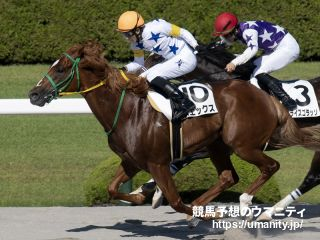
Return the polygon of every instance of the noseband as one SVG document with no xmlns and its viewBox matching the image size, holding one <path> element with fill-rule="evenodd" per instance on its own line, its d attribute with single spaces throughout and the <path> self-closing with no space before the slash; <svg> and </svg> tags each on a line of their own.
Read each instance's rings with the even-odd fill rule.
<svg viewBox="0 0 320 240">
<path fill-rule="evenodd" d="M 80 92 L 80 80 L 79 67 L 80 57 L 75 58 L 77 59 L 72 58 L 69 54 L 65 53 L 63 54 L 73 63 L 72 66 L 71 70 L 68 76 L 62 81 L 58 83 L 55 83 L 52 77 L 47 73 L 45 76 L 47 78 L 51 85 L 53 89 L 52 93 L 51 91 L 51 96 L 49 96 L 48 103 L 59 96 L 63 95 L 62 92 L 69 87 L 71 83 L 74 78 L 75 73 L 76 74 L 77 84 L 77 92 Z"/>
</svg>

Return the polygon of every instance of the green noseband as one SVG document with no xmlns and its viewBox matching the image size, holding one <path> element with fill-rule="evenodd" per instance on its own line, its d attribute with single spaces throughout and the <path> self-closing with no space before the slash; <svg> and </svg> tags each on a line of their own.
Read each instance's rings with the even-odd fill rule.
<svg viewBox="0 0 320 240">
<path fill-rule="evenodd" d="M 79 67 L 80 57 L 75 58 L 77 59 L 72 58 L 69 54 L 65 53 L 64 54 L 73 64 L 70 72 L 68 76 L 63 80 L 57 83 L 55 82 L 51 76 L 48 73 L 44 75 L 47 78 L 51 85 L 53 89 L 53 91 L 51 95 L 48 99 L 47 101 L 48 103 L 52 101 L 54 99 L 58 97 L 60 93 L 67 89 L 70 85 L 73 79 L 74 79 L 74 75 L 76 74 L 77 84 L 77 91 L 80 91 L 80 82 Z"/>
</svg>

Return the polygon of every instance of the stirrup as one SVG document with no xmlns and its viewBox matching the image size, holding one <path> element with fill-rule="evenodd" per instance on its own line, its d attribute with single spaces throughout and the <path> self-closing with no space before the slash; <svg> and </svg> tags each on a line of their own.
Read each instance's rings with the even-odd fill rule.
<svg viewBox="0 0 320 240">
<path fill-rule="evenodd" d="M 177 110 L 179 111 L 175 111 L 174 110 L 173 115 L 172 121 L 178 121 L 178 120 L 180 121 L 184 119 L 188 116 L 189 112 L 191 112 L 195 109 L 195 105 L 191 105 L 187 108 L 179 107 L 181 108 Z"/>
</svg>

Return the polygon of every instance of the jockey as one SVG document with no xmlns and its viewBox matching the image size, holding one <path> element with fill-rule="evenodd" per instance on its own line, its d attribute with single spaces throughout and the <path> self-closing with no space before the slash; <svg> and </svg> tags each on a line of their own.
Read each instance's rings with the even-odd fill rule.
<svg viewBox="0 0 320 240">
<path fill-rule="evenodd" d="M 230 45 L 237 40 L 238 40 L 247 45 L 246 50 L 226 65 L 226 72 L 233 72 L 237 66 L 245 63 L 256 55 L 259 49 L 263 50 L 264 54 L 253 62 L 257 67 L 254 69 L 252 77 L 255 77 L 258 81 L 259 85 L 266 87 L 291 111 L 297 108 L 297 104 L 283 89 L 279 81 L 267 74 L 284 67 L 298 58 L 300 50 L 298 43 L 287 30 L 277 25 L 264 21 L 253 21 L 239 22 L 236 16 L 232 13 L 224 12 L 217 16 L 214 25 L 214 31 L 213 36 L 220 36 L 223 43 Z"/>
<path fill-rule="evenodd" d="M 195 69 L 197 62 L 196 57 L 194 52 L 198 44 L 196 40 L 189 31 L 167 22 L 161 19 L 154 20 L 145 24 L 141 15 L 135 11 L 126 11 L 119 17 L 117 30 L 122 33 L 131 44 L 131 48 L 134 54 L 134 61 L 124 66 L 128 72 L 135 72 L 138 66 L 144 66 L 144 50 L 160 55 L 166 60 L 154 66 L 139 75 L 146 78 L 154 89 L 165 97 L 171 99 L 181 109 L 174 109 L 173 120 L 181 120 L 187 116 L 189 112 L 194 110 L 195 106 L 193 102 L 189 100 L 187 96 L 177 88 L 174 84 L 170 83 L 169 79 L 175 78 L 191 72 Z"/>
</svg>

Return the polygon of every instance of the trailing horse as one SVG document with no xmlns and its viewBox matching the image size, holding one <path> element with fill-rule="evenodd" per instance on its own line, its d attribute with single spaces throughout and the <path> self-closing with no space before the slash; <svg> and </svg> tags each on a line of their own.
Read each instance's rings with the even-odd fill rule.
<svg viewBox="0 0 320 240">
<path fill-rule="evenodd" d="M 252 60 L 243 65 L 238 66 L 233 74 L 227 74 L 224 69 L 227 63 L 236 57 L 221 46 L 216 46 L 214 43 L 207 46 L 202 45 L 201 50 L 198 55 L 198 64 L 196 69 L 191 73 L 183 77 L 186 79 L 191 79 L 195 77 L 206 78 L 206 77 L 214 81 L 218 81 L 230 79 L 238 79 L 249 80 L 253 70 L 255 67 Z M 315 151 L 310 168 L 306 176 L 300 186 L 289 194 L 282 200 L 258 218 L 260 220 L 271 220 L 274 213 L 279 212 L 291 203 L 316 186 L 320 184 L 320 148 L 315 146 L 313 149 Z M 301 117 L 294 119 L 299 127 L 303 127 L 313 132 L 320 132 L 320 117 Z M 224 167 L 226 162 L 231 166 L 230 154 L 228 154 L 228 149 L 225 153 L 218 153 L 222 155 L 221 161 L 216 161 L 215 165 L 220 176 L 222 172 L 228 171 L 228 168 Z M 229 183 L 224 181 L 224 178 L 220 177 L 215 189 L 212 192 L 211 198 L 215 197 L 228 188 L 234 185 L 236 181 Z M 266 150 L 273 150 L 287 147 L 287 145 L 281 143 L 281 137 L 274 135 L 270 140 L 269 144 Z M 320 77 L 309 80 L 309 81 L 314 89 L 318 106 L 320 106 Z M 178 162 L 174 167 L 176 173 L 178 171 L 184 166 L 190 163 L 198 157 L 186 157 L 185 162 Z M 147 63 L 151 66 L 157 62 L 162 61 L 158 57 L 154 56 L 149 58 Z M 199 158 L 203 158 L 208 156 L 204 149 Z M 236 179 L 239 179 L 235 172 Z M 195 201 L 193 204 L 197 204 Z"/>
<path fill-rule="evenodd" d="M 53 64 L 45 76 L 29 93 L 30 102 L 41 107 L 60 95 L 71 93 L 79 93 L 83 95 L 92 111 L 107 133 L 110 148 L 121 158 L 121 163 L 113 180 L 108 189 L 110 194 L 113 198 L 133 202 L 139 204 L 144 200 L 142 195 L 121 193 L 118 190 L 120 184 L 126 182 L 142 169 L 151 174 L 163 192 L 169 203 L 176 211 L 192 215 L 193 209 L 183 203 L 177 191 L 169 169 L 171 159 L 170 155 L 169 122 L 163 114 L 154 110 L 147 98 L 140 98 L 135 92 L 143 95 L 147 87 L 145 80 L 139 78 L 135 75 L 126 75 L 117 69 L 112 67 L 102 55 L 103 49 L 101 44 L 91 41 L 82 44 L 74 45 Z M 247 194 L 254 195 L 260 188 L 279 168 L 279 163 L 262 152 L 263 148 L 268 140 L 275 134 L 282 138 L 283 143 L 291 145 L 312 146 L 320 146 L 320 141 L 317 135 L 299 128 L 283 106 L 276 99 L 261 91 L 245 81 L 237 81 L 229 80 L 217 82 L 207 82 L 206 86 L 211 87 L 219 113 L 185 120 L 182 125 L 184 135 L 183 142 L 183 153 L 188 156 L 206 147 L 213 163 L 222 161 L 215 159 L 217 152 L 228 157 L 224 148 L 231 149 L 241 158 L 257 166 L 262 173 L 246 190 Z M 217 170 L 221 172 L 220 177 L 229 184 L 236 181 L 236 174 L 232 165 L 226 161 Z M 212 188 L 208 192 L 199 197 L 195 202 L 204 205 L 211 200 Z"/>
<path fill-rule="evenodd" d="M 192 74 L 192 76 L 208 74 L 213 80 L 224 80 L 232 78 L 239 78 L 245 80 L 249 80 L 253 70 L 255 67 L 253 64 L 254 59 L 243 65 L 238 66 L 235 72 L 228 76 L 223 70 L 226 65 L 235 57 L 232 53 L 228 52 L 223 46 L 216 46 L 213 44 L 206 46 L 202 46 L 202 51 L 198 57 L 198 65 L 196 69 Z M 300 186 L 281 200 L 274 206 L 260 216 L 259 216 L 258 220 L 271 220 L 273 214 L 280 211 L 316 186 L 320 184 L 320 148 L 315 146 L 313 149 L 315 152 L 308 172 Z M 302 117 L 294 119 L 299 127 L 303 127 L 314 133 L 320 132 L 320 117 Z M 281 137 L 274 135 L 269 144 L 266 150 L 270 150 L 281 149 L 288 146 L 281 143 Z M 320 106 L 320 77 L 308 80 L 314 89 L 318 106 Z M 216 165 L 216 167 L 220 167 Z"/>
</svg>

